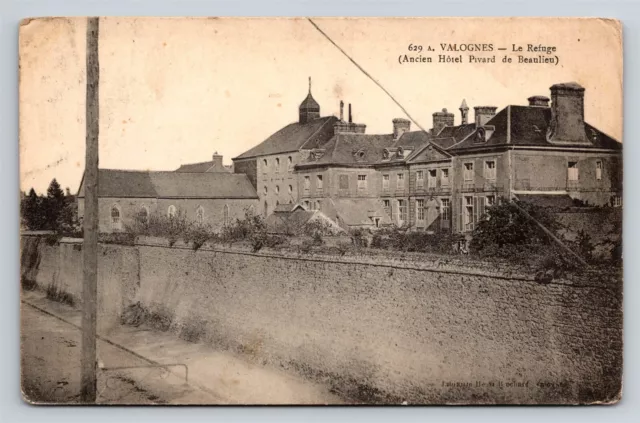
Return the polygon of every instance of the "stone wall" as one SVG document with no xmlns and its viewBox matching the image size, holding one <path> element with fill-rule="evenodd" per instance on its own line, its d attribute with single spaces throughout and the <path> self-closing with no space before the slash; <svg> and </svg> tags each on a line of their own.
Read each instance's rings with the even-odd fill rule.
<svg viewBox="0 0 640 423">
<path fill-rule="evenodd" d="M 331 385 L 337 391 L 362 401 L 464 403 L 470 402 L 539 403 L 611 401 L 619 395 L 622 359 L 622 283 L 617 276 L 598 274 L 570 280 L 555 280 L 546 286 L 536 283 L 532 276 L 507 267 L 426 256 L 416 260 L 382 257 L 296 255 L 289 253 L 267 252 L 254 253 L 238 249 L 204 246 L 197 250 L 178 241 L 170 248 L 164 240 L 139 239 L 136 247 L 102 245 L 100 251 L 101 319 L 115 317 L 126 303 L 139 301 L 150 310 L 160 310 L 173 316 L 173 330 L 222 349 L 234 351 L 259 364 L 278 365 Z M 71 281 L 79 276 L 81 252 L 64 243 L 56 247 L 42 245 L 36 280 L 45 284 L 57 271 L 56 259 L 65 262 L 60 273 L 72 292 L 80 287 Z"/>
</svg>

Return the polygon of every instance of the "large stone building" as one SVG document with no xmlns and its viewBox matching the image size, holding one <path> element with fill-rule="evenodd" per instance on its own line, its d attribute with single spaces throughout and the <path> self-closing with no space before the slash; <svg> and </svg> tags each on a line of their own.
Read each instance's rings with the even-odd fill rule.
<svg viewBox="0 0 640 423">
<path fill-rule="evenodd" d="M 323 145 L 333 136 L 333 127 L 337 120 L 334 116 L 320 117 L 320 107 L 311 94 L 311 85 L 309 81 L 309 93 L 299 107 L 299 116 L 298 121 L 290 124 L 275 133 L 259 144 L 244 153 L 233 159 L 234 172 L 247 175 L 255 188 L 260 200 L 260 212 L 266 216 L 272 213 L 278 204 L 296 203 L 300 197 L 298 181 L 294 173 L 295 166 L 307 158 L 310 151 Z"/>
<path fill-rule="evenodd" d="M 200 172 L 138 171 L 99 169 L 98 178 L 99 232 L 117 232 L 125 230 L 127 225 L 138 219 L 146 220 L 153 214 L 174 217 L 182 216 L 191 221 L 208 225 L 217 230 L 245 215 L 246 211 L 256 209 L 258 205 L 258 196 L 246 175 L 230 173 L 229 171 L 215 172 L 206 172 L 208 168 Z M 84 215 L 84 176 L 78 194 L 78 215 L 81 219 Z"/>
<path fill-rule="evenodd" d="M 262 211 L 269 215 L 279 203 L 298 203 L 308 210 L 318 210 L 345 228 L 378 227 L 392 224 L 421 230 L 467 232 L 472 230 L 487 208 L 504 197 L 549 204 L 572 204 L 575 200 L 594 205 L 621 206 L 622 190 L 622 144 L 584 121 L 584 88 L 575 83 L 552 85 L 550 99 L 543 96 L 530 97 L 526 106 L 510 105 L 499 111 L 493 106 L 475 106 L 473 122 L 469 122 L 469 108 L 464 99 L 460 107 L 460 125 L 455 125 L 456 116 L 445 109 L 433 114 L 432 130 L 412 132 L 410 120 L 394 118 L 391 134 L 365 134 L 366 125 L 353 122 L 350 104 L 348 121 L 343 118 L 342 102 L 340 117 L 321 117 L 319 106 L 310 93 L 299 107 L 299 121 L 284 128 L 260 144 L 234 159 L 234 172 L 247 173 L 258 192 Z"/>
</svg>

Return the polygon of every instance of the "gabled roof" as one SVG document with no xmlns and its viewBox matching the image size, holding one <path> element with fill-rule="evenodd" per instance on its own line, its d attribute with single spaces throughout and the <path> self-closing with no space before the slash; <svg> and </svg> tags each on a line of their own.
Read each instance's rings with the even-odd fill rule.
<svg viewBox="0 0 640 423">
<path fill-rule="evenodd" d="M 186 164 L 182 165 L 175 171 L 178 172 L 190 173 L 213 172 L 232 172 L 231 166 L 227 166 L 223 165 L 222 167 L 216 166 L 214 161 L 209 161 L 200 163 Z"/>
<path fill-rule="evenodd" d="M 108 169 L 100 169 L 98 175 L 98 197 L 125 198 L 203 198 L 254 199 L 258 198 L 256 191 L 245 174 L 221 173 L 187 173 L 167 171 L 139 171 Z M 84 176 L 78 193 L 78 197 L 84 197 Z"/>
<path fill-rule="evenodd" d="M 273 134 L 264 141 L 256 146 L 236 157 L 234 160 L 243 159 L 275 154 L 294 152 L 302 148 L 308 149 L 317 148 L 328 140 L 333 136 L 333 124 L 339 120 L 335 116 L 330 116 L 311 120 L 305 123 L 294 122 L 288 125 Z"/>
<path fill-rule="evenodd" d="M 451 147 L 451 151 L 457 151 L 473 147 L 507 144 L 526 146 L 556 146 L 547 141 L 547 131 L 551 118 L 551 109 L 546 107 L 512 105 L 506 107 L 496 114 L 486 125 L 496 127 L 493 133 L 485 142 L 476 142 L 474 136 L 470 136 L 465 140 Z M 591 144 L 580 144 L 580 148 L 592 148 L 618 150 L 622 150 L 622 144 L 585 122 L 585 134 Z"/>
<path fill-rule="evenodd" d="M 394 142 L 393 135 L 389 134 L 374 135 L 355 133 L 343 133 L 333 136 L 322 148 L 324 151 L 320 157 L 315 160 L 312 154 L 309 159 L 296 166 L 313 166 L 321 164 L 346 165 L 370 165 L 380 161 L 384 149 L 392 146 Z"/>
</svg>

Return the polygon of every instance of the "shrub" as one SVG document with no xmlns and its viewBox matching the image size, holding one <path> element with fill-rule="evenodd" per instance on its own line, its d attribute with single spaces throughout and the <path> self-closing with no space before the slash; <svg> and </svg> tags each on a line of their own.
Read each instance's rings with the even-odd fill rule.
<svg viewBox="0 0 640 423">
<path fill-rule="evenodd" d="M 353 245 L 357 248 L 367 248 L 368 246 L 368 240 L 366 236 L 366 231 L 363 229 L 359 228 L 354 230 L 351 233 L 351 240 Z"/>
<path fill-rule="evenodd" d="M 351 243 L 341 241 L 337 243 L 335 247 L 338 253 L 342 256 L 344 255 L 351 249 L 352 245 Z"/>
<path fill-rule="evenodd" d="M 299 251 L 306 254 L 311 252 L 313 248 L 314 244 L 312 240 L 306 239 L 305 239 L 299 247 Z"/>
<path fill-rule="evenodd" d="M 537 221 L 552 232 L 556 232 L 559 226 L 551 214 L 545 209 L 529 203 L 512 201 L 504 201 L 500 204 L 490 207 L 475 228 L 471 244 L 471 250 L 478 252 L 483 251 L 483 255 L 509 256 L 510 250 L 523 248 L 533 251 L 539 251 L 553 243 L 552 239 L 538 226 Z"/>
<path fill-rule="evenodd" d="M 312 237 L 312 241 L 314 246 L 320 246 L 324 244 L 324 241 L 320 232 L 315 232 Z"/>
<path fill-rule="evenodd" d="M 285 247 L 289 245 L 290 243 L 289 239 L 287 237 L 279 235 L 268 235 L 266 238 L 265 242 L 265 246 L 269 248 Z"/>
<path fill-rule="evenodd" d="M 203 338 L 206 333 L 206 321 L 200 318 L 194 317 L 189 317 L 181 326 L 179 334 L 179 338 L 180 338 L 188 342 L 197 342 Z"/>
<path fill-rule="evenodd" d="M 27 291 L 31 291 L 35 290 L 38 286 L 36 281 L 35 280 L 22 277 L 21 280 L 21 286 L 23 290 Z"/>
<path fill-rule="evenodd" d="M 46 291 L 46 297 L 50 300 L 66 304 L 70 306 L 74 306 L 75 301 L 72 295 L 57 285 L 52 283 L 47 286 Z"/>
</svg>

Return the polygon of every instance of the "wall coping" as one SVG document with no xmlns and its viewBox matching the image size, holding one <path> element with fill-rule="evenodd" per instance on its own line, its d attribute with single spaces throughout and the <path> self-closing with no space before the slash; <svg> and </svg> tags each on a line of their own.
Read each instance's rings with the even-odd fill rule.
<svg viewBox="0 0 640 423">
<path fill-rule="evenodd" d="M 223 246 L 206 243 L 197 250 L 211 252 L 283 259 L 330 263 L 366 265 L 381 267 L 387 267 L 391 269 L 402 269 L 463 275 L 488 277 L 505 280 L 518 280 L 536 283 L 534 275 L 529 275 L 520 269 L 486 261 L 485 268 L 478 266 L 478 261 L 471 264 L 464 263 L 454 258 L 442 257 L 438 258 L 432 257 L 423 258 L 419 261 L 409 258 L 392 258 L 381 256 L 342 256 L 311 253 L 296 253 L 265 248 L 257 252 L 253 252 L 249 249 L 236 246 Z M 195 252 L 190 244 L 178 240 L 170 247 L 168 240 L 163 238 L 144 236 L 137 236 L 135 242 L 136 246 L 182 249 L 187 249 Z M 561 284 L 558 280 L 555 285 L 569 285 L 568 280 Z"/>
</svg>

